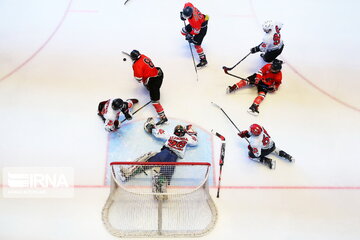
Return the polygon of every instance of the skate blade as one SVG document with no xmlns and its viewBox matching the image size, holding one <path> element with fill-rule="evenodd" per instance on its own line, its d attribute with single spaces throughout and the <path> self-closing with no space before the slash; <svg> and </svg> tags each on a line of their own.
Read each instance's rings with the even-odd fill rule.
<svg viewBox="0 0 360 240">
<path fill-rule="evenodd" d="M 273 161 L 272 167 L 271 170 L 274 170 L 276 167 L 276 161 Z"/>
<path fill-rule="evenodd" d="M 259 114 L 259 113 L 251 111 L 253 110 L 248 109 L 247 112 L 252 115 L 254 116 L 258 116 Z"/>
<path fill-rule="evenodd" d="M 198 66 L 195 68 L 200 69 L 207 67 L 207 64 L 203 66 Z"/>
</svg>

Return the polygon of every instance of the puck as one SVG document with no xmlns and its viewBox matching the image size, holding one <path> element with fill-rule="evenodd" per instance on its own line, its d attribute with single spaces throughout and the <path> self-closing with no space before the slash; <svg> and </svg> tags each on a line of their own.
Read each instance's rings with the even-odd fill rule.
<svg viewBox="0 0 360 240">
<path fill-rule="evenodd" d="M 126 61 L 126 58 L 123 58 L 123 61 Z"/>
</svg>

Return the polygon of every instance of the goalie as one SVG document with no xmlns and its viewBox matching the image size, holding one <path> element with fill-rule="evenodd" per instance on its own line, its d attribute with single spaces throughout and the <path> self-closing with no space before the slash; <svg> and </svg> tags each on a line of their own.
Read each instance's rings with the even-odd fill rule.
<svg viewBox="0 0 360 240">
<path fill-rule="evenodd" d="M 155 137 L 166 141 L 161 150 L 159 153 L 154 152 L 150 152 L 140 157 L 135 161 L 148 162 L 177 162 L 178 158 L 183 158 L 185 154 L 186 148 L 188 146 L 196 146 L 198 143 L 197 132 L 192 129 L 192 125 L 183 126 L 178 124 L 174 129 L 174 133 L 168 133 L 164 130 L 156 127 L 155 123 L 153 118 L 148 118 L 144 125 L 144 129 L 147 133 L 151 134 Z M 159 168 L 153 168 L 153 192 L 166 192 L 166 187 L 170 182 L 176 166 L 163 166 Z M 121 171 L 122 176 L 125 180 L 134 175 L 145 170 L 138 166 L 134 166 L 127 168 L 122 168 Z"/>
</svg>

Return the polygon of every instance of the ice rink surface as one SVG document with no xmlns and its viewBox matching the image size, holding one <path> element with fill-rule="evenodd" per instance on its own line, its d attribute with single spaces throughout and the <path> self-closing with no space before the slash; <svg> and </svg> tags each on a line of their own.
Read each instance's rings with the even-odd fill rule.
<svg viewBox="0 0 360 240">
<path fill-rule="evenodd" d="M 359 1 L 311 1 L 257 0 L 191 1 L 201 12 L 210 15 L 208 33 L 202 45 L 209 61 L 208 66 L 198 71 L 198 81 L 194 68 L 188 44 L 179 33 L 183 25 L 178 15 L 186 1 L 144 0 L 131 0 L 124 6 L 123 1 L 105 0 L 1 0 L 0 8 L 0 167 L 72 167 L 75 173 L 75 193 L 73 198 L 63 199 L 0 198 L 0 239 L 116 239 L 105 230 L 101 220 L 101 210 L 110 190 L 105 183 L 105 167 L 108 160 L 109 138 L 96 114 L 98 102 L 114 97 L 139 98 L 141 105 L 149 100 L 147 91 L 132 78 L 131 61 L 124 62 L 122 52 L 137 49 L 152 59 L 155 65 L 162 68 L 165 76 L 161 91 L 161 102 L 170 121 L 185 120 L 208 134 L 212 128 L 223 134 L 227 140 L 225 163 L 223 170 L 221 197 L 215 201 L 220 215 L 215 230 L 201 239 L 298 239 L 354 240 L 360 238 L 360 158 L 357 152 L 360 130 L 360 97 L 358 93 L 360 69 L 358 39 Z M 263 35 L 261 23 L 269 18 L 285 23 L 281 31 L 285 46 L 281 59 L 285 61 L 283 68 L 283 82 L 278 92 L 268 95 L 261 105 L 259 117 L 250 116 L 246 111 L 256 96 L 255 88 L 242 89 L 230 95 L 225 94 L 226 87 L 236 82 L 236 78 L 224 74 L 222 66 L 232 66 L 248 53 L 250 48 L 260 43 Z M 220 105 L 240 129 L 246 129 L 251 123 L 259 123 L 265 127 L 278 146 L 295 157 L 296 161 L 293 165 L 277 157 L 277 169 L 271 170 L 247 159 L 247 144 L 236 135 L 236 130 L 221 111 L 212 105 L 212 101 Z M 257 53 L 249 56 L 231 72 L 244 77 L 257 71 L 264 63 Z M 150 105 L 134 115 L 134 122 L 145 121 L 147 117 L 156 115 L 154 110 Z M 218 161 L 220 142 L 214 137 L 212 141 L 214 162 Z M 125 143 L 137 145 L 149 140 L 145 138 Z M 216 188 L 212 186 L 211 195 L 215 198 Z M 214 170 L 217 178 L 218 170 L 217 163 Z"/>
</svg>

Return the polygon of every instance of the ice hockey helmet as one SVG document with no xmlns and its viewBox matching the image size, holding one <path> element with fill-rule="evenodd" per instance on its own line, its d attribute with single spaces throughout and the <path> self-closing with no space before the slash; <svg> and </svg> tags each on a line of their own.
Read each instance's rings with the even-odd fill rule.
<svg viewBox="0 0 360 240">
<path fill-rule="evenodd" d="M 262 132 L 262 127 L 260 125 L 256 124 L 252 124 L 250 127 L 250 131 L 252 135 L 259 136 Z"/>
<path fill-rule="evenodd" d="M 119 98 L 117 98 L 113 100 L 112 105 L 113 110 L 120 110 L 122 108 L 123 104 L 123 100 Z"/>
<path fill-rule="evenodd" d="M 183 10 L 183 14 L 182 14 L 184 18 L 188 18 L 192 17 L 193 13 L 193 8 L 189 6 L 185 7 Z"/>
<path fill-rule="evenodd" d="M 279 72 L 282 68 L 282 63 L 284 63 L 280 60 L 277 59 L 273 60 L 271 67 L 271 71 L 275 72 Z"/>
<path fill-rule="evenodd" d="M 273 21 L 272 20 L 268 20 L 264 22 L 262 26 L 264 31 L 265 32 L 267 33 L 271 31 L 274 25 Z"/>
<path fill-rule="evenodd" d="M 133 61 L 135 61 L 140 58 L 141 55 L 139 51 L 137 50 L 133 50 L 132 52 L 131 50 L 130 57 Z"/>
<path fill-rule="evenodd" d="M 174 134 L 177 136 L 181 137 L 185 135 L 185 128 L 181 125 L 177 125 L 174 129 Z"/>
</svg>

